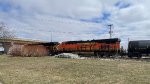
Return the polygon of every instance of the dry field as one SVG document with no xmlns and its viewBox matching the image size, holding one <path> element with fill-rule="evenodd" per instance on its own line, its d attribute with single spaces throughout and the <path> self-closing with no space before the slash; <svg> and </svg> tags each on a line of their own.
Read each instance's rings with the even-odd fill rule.
<svg viewBox="0 0 150 84">
<path fill-rule="evenodd" d="M 0 81 L 4 84 L 150 84 L 150 62 L 143 61 L 123 60 L 102 59 L 67 59 L 48 57 L 14 57 L 6 56 L 2 55 L 4 56 L 0 56 Z"/>
</svg>

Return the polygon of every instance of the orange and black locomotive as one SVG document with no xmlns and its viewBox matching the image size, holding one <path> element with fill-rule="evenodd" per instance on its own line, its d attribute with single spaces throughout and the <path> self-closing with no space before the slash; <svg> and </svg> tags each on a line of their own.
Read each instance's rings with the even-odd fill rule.
<svg viewBox="0 0 150 84">
<path fill-rule="evenodd" d="M 104 56 L 111 56 L 115 55 L 120 52 L 120 39 L 116 38 L 111 38 L 113 39 L 102 39 L 96 40 L 80 41 L 69 41 L 63 42 L 59 44 L 54 46 L 53 50 L 50 51 L 54 53 L 56 54 L 57 53 L 70 53 L 68 52 L 73 53 L 92 53 L 97 56 L 103 57 Z"/>
</svg>

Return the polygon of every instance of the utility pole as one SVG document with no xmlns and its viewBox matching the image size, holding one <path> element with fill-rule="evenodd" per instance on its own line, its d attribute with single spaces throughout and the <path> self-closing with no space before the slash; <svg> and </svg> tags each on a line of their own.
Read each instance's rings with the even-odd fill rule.
<svg viewBox="0 0 150 84">
<path fill-rule="evenodd" d="M 112 38 L 112 32 L 113 34 L 112 28 L 113 24 L 111 24 L 107 26 L 111 27 L 110 28 L 109 35 L 110 33 L 110 38 Z"/>
<path fill-rule="evenodd" d="M 51 34 L 51 43 L 52 41 L 52 31 L 50 32 Z"/>
</svg>

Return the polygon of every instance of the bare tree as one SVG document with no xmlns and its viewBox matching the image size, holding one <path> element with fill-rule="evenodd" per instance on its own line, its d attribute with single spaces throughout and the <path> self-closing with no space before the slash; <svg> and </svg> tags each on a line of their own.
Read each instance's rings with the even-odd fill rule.
<svg viewBox="0 0 150 84">
<path fill-rule="evenodd" d="M 6 23 L 5 25 L 2 21 L 0 24 L 0 44 L 1 42 L 3 49 L 4 47 L 4 52 L 6 55 L 9 49 L 12 45 L 11 46 L 12 43 L 11 42 L 7 42 L 8 39 L 13 39 L 15 36 L 12 30 L 11 32 L 8 27 L 6 25 Z"/>
<path fill-rule="evenodd" d="M 11 39 L 15 37 L 14 33 L 11 31 L 9 29 L 6 25 L 6 23 L 5 25 L 2 21 L 0 24 L 0 39 Z"/>
</svg>

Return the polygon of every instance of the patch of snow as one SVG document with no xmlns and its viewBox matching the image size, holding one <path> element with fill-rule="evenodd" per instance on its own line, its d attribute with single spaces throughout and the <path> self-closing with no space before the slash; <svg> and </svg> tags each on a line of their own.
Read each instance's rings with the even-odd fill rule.
<svg viewBox="0 0 150 84">
<path fill-rule="evenodd" d="M 60 58 L 65 58 L 78 59 L 86 59 L 83 57 L 81 58 L 79 55 L 70 53 L 60 53 L 62 54 L 55 55 L 55 57 Z"/>
</svg>

